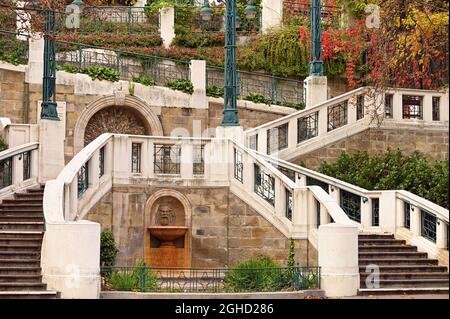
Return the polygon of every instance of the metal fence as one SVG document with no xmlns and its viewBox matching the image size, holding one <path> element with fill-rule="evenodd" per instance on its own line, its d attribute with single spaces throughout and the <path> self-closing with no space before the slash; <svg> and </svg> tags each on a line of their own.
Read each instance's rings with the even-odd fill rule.
<svg viewBox="0 0 450 319">
<path fill-rule="evenodd" d="M 148 78 L 154 81 L 156 85 L 165 85 L 175 80 L 181 79 L 186 80 L 190 80 L 190 73 L 189 66 L 190 62 L 151 55 L 140 54 L 105 48 L 87 45 L 80 43 L 61 41 L 57 41 L 57 51 L 56 58 L 57 64 L 61 70 L 79 72 L 94 67 L 101 66 L 110 68 L 119 72 L 120 78 L 124 80 L 131 80 L 138 82 L 144 77 Z"/>
<path fill-rule="evenodd" d="M 102 289 L 108 290 L 151 292 L 208 292 L 212 293 L 225 292 L 260 292 L 293 291 L 309 289 L 320 289 L 320 267 L 256 268 L 244 268 L 230 269 L 212 268 L 208 269 L 192 268 L 151 268 L 147 266 L 137 266 L 135 267 L 105 267 L 101 269 L 102 283 Z"/>
</svg>

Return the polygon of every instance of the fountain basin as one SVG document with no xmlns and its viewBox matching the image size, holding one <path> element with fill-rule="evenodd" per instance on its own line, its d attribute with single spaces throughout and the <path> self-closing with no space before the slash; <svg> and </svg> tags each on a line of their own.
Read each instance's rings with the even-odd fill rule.
<svg viewBox="0 0 450 319">
<path fill-rule="evenodd" d="M 173 241 L 184 235 L 185 235 L 188 230 L 188 227 L 184 226 L 149 226 L 148 229 L 149 230 L 151 235 L 162 241 Z"/>
</svg>

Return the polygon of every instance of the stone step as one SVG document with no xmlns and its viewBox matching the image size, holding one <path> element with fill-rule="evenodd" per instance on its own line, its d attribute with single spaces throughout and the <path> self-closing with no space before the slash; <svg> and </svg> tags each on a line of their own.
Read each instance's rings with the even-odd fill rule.
<svg viewBox="0 0 450 319">
<path fill-rule="evenodd" d="M 410 273 L 437 272 L 441 272 L 446 273 L 448 268 L 443 266 L 429 265 L 380 265 L 379 268 L 380 273 Z M 361 266 L 360 264 L 359 269 L 360 273 L 366 272 L 370 272 L 370 270 L 366 270 L 366 266 Z"/>
<path fill-rule="evenodd" d="M 402 279 L 396 280 L 398 279 L 393 279 L 379 280 L 378 285 L 379 283 L 379 288 L 429 288 L 433 287 L 442 288 L 448 288 L 449 284 L 448 277 L 447 279 Z M 371 287 L 366 287 L 365 281 L 360 281 L 360 288 L 373 288 Z"/>
<path fill-rule="evenodd" d="M 397 272 L 399 273 L 379 273 L 379 279 L 384 280 L 396 279 L 397 280 L 407 280 L 428 279 L 449 279 L 449 274 L 445 272 L 416 272 L 418 273 L 411 272 L 403 273 Z M 362 282 L 366 280 L 367 276 L 371 276 L 374 274 L 365 272 L 360 274 L 360 278 Z"/>
<path fill-rule="evenodd" d="M 0 236 L 0 245 L 19 244 L 41 244 L 42 242 L 42 238 L 1 238 Z"/>
<path fill-rule="evenodd" d="M 31 282 L 9 283 L 0 282 L 0 291 L 20 291 L 37 290 L 39 291 L 46 290 L 46 284 L 40 283 Z"/>
<path fill-rule="evenodd" d="M 41 244 L 40 243 L 32 244 L 19 244 L 13 243 L 15 244 L 0 244 L 0 252 L 8 251 L 12 251 L 31 252 L 40 252 L 41 248 Z"/>
<path fill-rule="evenodd" d="M 26 190 L 27 193 L 31 193 L 35 194 L 38 193 L 42 193 L 42 195 L 44 191 L 44 187 L 40 187 L 38 188 L 30 188 Z"/>
<path fill-rule="evenodd" d="M 43 208 L 42 203 L 40 204 L 25 204 L 21 205 L 17 204 L 4 204 L 0 205 L 0 212 L 20 212 L 24 211 L 35 212 L 42 212 Z"/>
<path fill-rule="evenodd" d="M 29 290 L 27 291 L 0 291 L 0 299 L 56 299 L 60 298 L 60 294 L 54 291 L 43 291 Z"/>
<path fill-rule="evenodd" d="M 395 239 L 393 234 L 366 234 L 362 233 L 358 235 L 358 238 L 362 240 L 373 239 Z"/>
<path fill-rule="evenodd" d="M 36 266 L 32 267 L 33 266 L 27 267 L 26 266 L 20 267 L 8 267 L 0 266 L 0 275 L 41 275 L 41 268 Z"/>
<path fill-rule="evenodd" d="M 43 195 L 43 193 L 36 192 L 34 193 L 15 193 L 14 195 L 14 199 L 42 199 Z"/>
<path fill-rule="evenodd" d="M 43 231 L 16 231 L 0 230 L 0 239 L 4 240 L 9 239 L 27 239 L 29 240 L 38 239 L 42 240 L 43 236 Z"/>
<path fill-rule="evenodd" d="M 432 287 L 434 288 L 390 288 L 368 289 L 358 289 L 358 295 L 362 296 L 377 295 L 449 295 L 449 288 L 447 287 L 442 288 L 438 288 Z"/>
<path fill-rule="evenodd" d="M 368 246 L 359 246 L 358 249 L 359 252 L 369 252 L 373 251 L 392 252 L 408 251 L 412 252 L 417 251 L 417 247 L 413 246 L 401 245 L 388 245 L 372 246 L 366 245 Z"/>
<path fill-rule="evenodd" d="M 438 260 L 433 259 L 421 258 L 372 258 L 368 259 L 359 259 L 359 266 L 363 266 L 371 264 L 378 265 L 438 265 Z"/>
<path fill-rule="evenodd" d="M 31 267 L 36 266 L 40 266 L 40 259 L 0 259 L 0 267 L 20 267 L 27 266 Z"/>
<path fill-rule="evenodd" d="M 405 245 L 406 243 L 406 241 L 404 240 L 390 239 L 358 239 L 358 244 L 360 247 L 363 246 L 372 246 L 391 245 Z"/>
<path fill-rule="evenodd" d="M 0 283 L 5 282 L 3 283 L 10 282 L 20 282 L 18 283 L 26 282 L 33 283 L 38 282 L 36 283 L 41 283 L 42 279 L 42 275 L 0 275 Z"/>
<path fill-rule="evenodd" d="M 20 259 L 24 260 L 33 259 L 39 259 L 41 255 L 39 251 L 35 251 L 31 252 L 27 251 L 0 251 L 0 259 Z"/>
<path fill-rule="evenodd" d="M 2 215 L 21 214 L 38 214 L 42 216 L 43 216 L 43 210 L 41 206 L 41 208 L 35 207 L 21 208 L 23 207 L 16 209 L 8 209 L 4 210 L 0 208 L 0 216 Z"/>
<path fill-rule="evenodd" d="M 44 229 L 44 222 L 0 222 L 0 230 L 30 230 L 43 231 Z"/>
<path fill-rule="evenodd" d="M 33 217 L 29 216 L 17 214 L 17 216 L 3 216 L 0 212 L 0 222 L 44 222 L 44 216 L 41 214 Z"/>
<path fill-rule="evenodd" d="M 10 205 L 17 204 L 21 204 L 19 205 L 28 204 L 41 204 L 42 206 L 42 198 L 37 196 L 34 197 L 30 198 L 28 198 L 26 197 L 18 199 L 4 199 L 0 205 L 7 204 L 12 204 Z"/>
<path fill-rule="evenodd" d="M 429 257 L 427 253 L 417 252 L 405 251 L 395 252 L 373 251 L 369 252 L 359 252 L 359 258 L 363 259 L 378 258 L 425 258 Z"/>
</svg>

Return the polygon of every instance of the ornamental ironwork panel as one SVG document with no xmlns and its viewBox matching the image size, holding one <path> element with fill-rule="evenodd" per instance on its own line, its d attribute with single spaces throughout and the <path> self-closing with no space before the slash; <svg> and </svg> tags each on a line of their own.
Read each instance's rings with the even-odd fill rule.
<svg viewBox="0 0 450 319">
<path fill-rule="evenodd" d="M 243 183 L 243 166 L 242 153 L 236 149 L 234 149 L 234 175 L 235 179 Z"/>
<path fill-rule="evenodd" d="M 273 206 L 275 205 L 275 178 L 265 172 L 256 164 L 254 164 L 254 169 L 255 179 L 254 190 L 256 194 L 257 194 Z"/>
<path fill-rule="evenodd" d="M 82 165 L 78 173 L 78 197 L 80 197 L 85 193 L 89 186 L 89 168 L 88 170 L 89 165 L 89 161 Z"/>
<path fill-rule="evenodd" d="M 31 178 L 31 151 L 27 151 L 27 152 L 22 153 L 23 167 L 23 179 L 24 181 L 27 180 Z"/>
<path fill-rule="evenodd" d="M 292 192 L 287 189 L 285 189 L 286 198 L 286 202 L 285 204 L 286 208 L 285 213 L 286 218 L 292 221 L 292 213 L 293 203 Z"/>
<path fill-rule="evenodd" d="M 306 179 L 306 185 L 309 186 L 318 186 L 322 188 L 325 192 L 329 193 L 329 185 L 326 183 L 322 181 L 316 179 L 309 176 L 307 176 Z"/>
<path fill-rule="evenodd" d="M 12 185 L 12 166 L 13 164 L 12 157 L 8 158 L 0 161 L 0 189 L 7 187 L 11 185 Z"/>
<path fill-rule="evenodd" d="M 134 173 L 141 173 L 141 162 L 142 144 L 140 143 L 132 143 L 131 162 L 131 172 Z"/>
<path fill-rule="evenodd" d="M 372 226 L 379 226 L 379 199 L 377 198 L 373 198 L 372 201 Z"/>
<path fill-rule="evenodd" d="M 423 96 L 404 95 L 403 94 L 402 99 L 403 119 L 422 119 L 423 100 Z"/>
<path fill-rule="evenodd" d="M 421 214 L 421 236 L 430 240 L 433 242 L 436 242 L 437 219 L 437 217 L 431 213 L 423 209 L 420 210 Z"/>
<path fill-rule="evenodd" d="M 361 197 L 358 195 L 349 192 L 344 190 L 340 190 L 340 205 L 341 207 L 350 219 L 359 222 L 361 221 Z"/>
<path fill-rule="evenodd" d="M 385 94 L 385 117 L 388 118 L 393 118 L 393 94 Z"/>
<path fill-rule="evenodd" d="M 432 97 L 432 120 L 435 121 L 439 121 L 440 119 L 440 97 L 436 96 Z"/>
<path fill-rule="evenodd" d="M 318 111 L 307 116 L 298 119 L 297 136 L 297 142 L 299 143 L 301 142 L 317 136 L 318 134 Z"/>
<path fill-rule="evenodd" d="M 249 137 L 249 148 L 256 151 L 258 150 L 258 134 L 255 134 Z"/>
<path fill-rule="evenodd" d="M 404 213 L 403 226 L 408 229 L 410 229 L 410 213 L 411 207 L 410 203 L 404 202 Z"/>
<path fill-rule="evenodd" d="M 180 145 L 158 144 L 154 144 L 154 172 L 158 174 L 180 174 L 180 162 L 181 150 Z"/>
<path fill-rule="evenodd" d="M 205 146 L 206 145 L 203 144 L 199 145 L 193 145 L 193 174 L 196 175 L 200 175 L 204 174 L 204 156 Z"/>
<path fill-rule="evenodd" d="M 316 224 L 318 229 L 319 227 L 321 223 L 320 224 L 321 216 L 321 206 L 319 201 L 317 200 L 315 200 L 316 206 Z"/>
<path fill-rule="evenodd" d="M 269 129 L 267 132 L 267 153 L 270 154 L 279 150 L 287 148 L 288 144 L 288 123 L 287 123 L 275 128 Z"/>
<path fill-rule="evenodd" d="M 99 152 L 99 177 L 102 177 L 104 175 L 105 171 L 105 147 L 102 147 Z"/>
<path fill-rule="evenodd" d="M 359 95 L 357 96 L 356 107 L 356 119 L 359 120 L 363 118 L 364 116 L 364 102 L 365 96 L 363 95 Z"/>
<path fill-rule="evenodd" d="M 345 101 L 340 103 L 336 105 L 330 106 L 328 108 L 328 131 L 331 131 L 335 129 L 343 126 L 347 124 L 348 100 Z"/>
</svg>

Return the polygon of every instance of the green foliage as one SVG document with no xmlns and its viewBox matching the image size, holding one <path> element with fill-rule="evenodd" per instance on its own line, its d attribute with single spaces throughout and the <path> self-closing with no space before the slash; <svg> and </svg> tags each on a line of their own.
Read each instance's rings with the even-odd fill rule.
<svg viewBox="0 0 450 319">
<path fill-rule="evenodd" d="M 94 66 L 84 69 L 84 73 L 90 76 L 93 80 L 97 79 L 98 80 L 107 80 L 112 82 L 116 82 L 120 80 L 120 75 L 118 71 L 114 69 L 108 67 L 100 66 Z"/>
<path fill-rule="evenodd" d="M 224 88 L 222 87 L 213 86 L 209 86 L 208 88 L 207 86 L 206 92 L 207 96 L 218 97 L 223 97 L 224 95 Z"/>
<path fill-rule="evenodd" d="M 193 85 L 191 81 L 182 79 L 178 79 L 176 80 L 175 80 L 166 84 L 166 86 L 172 89 L 177 90 L 183 91 L 183 92 L 191 94 L 193 93 Z"/>
<path fill-rule="evenodd" d="M 263 96 L 258 94 L 253 94 L 253 93 L 244 97 L 244 100 L 253 101 L 251 102 L 257 103 L 261 103 L 269 105 L 272 103 L 272 100 L 267 98 Z"/>
<path fill-rule="evenodd" d="M 112 22 L 110 31 L 102 29 L 99 33 L 93 33 L 96 31 L 91 31 L 87 34 L 67 33 L 58 35 L 58 40 L 70 42 L 75 42 L 95 46 L 113 48 L 117 48 L 121 47 L 125 48 L 140 47 L 145 48 L 159 46 L 162 44 L 162 38 L 157 34 L 149 34 L 146 32 L 142 34 L 138 33 L 127 34 L 126 30 L 120 32 L 121 28 L 117 28 Z M 121 33 L 111 33 L 103 34 L 100 32 L 113 32 L 115 31 Z"/>
<path fill-rule="evenodd" d="M 336 5 L 341 6 L 342 6 L 347 13 L 354 19 L 359 19 L 365 16 L 365 9 L 368 3 L 373 3 L 372 1 L 364 0 L 336 0 Z"/>
<path fill-rule="evenodd" d="M 15 38 L 15 34 L 10 34 L 0 33 L 0 48 L 1 46 L 0 55 L 0 61 L 4 61 L 16 65 L 23 64 L 27 64 L 27 45 L 28 47 L 27 41 L 22 41 Z"/>
<path fill-rule="evenodd" d="M 2 136 L 0 136 L 0 151 L 6 150 L 8 147 L 7 143 L 3 140 Z"/>
<path fill-rule="evenodd" d="M 118 251 L 115 242 L 112 232 L 109 230 L 105 230 L 101 232 L 100 247 L 100 263 L 101 267 L 109 267 L 114 265 L 116 256 Z"/>
<path fill-rule="evenodd" d="M 182 29 L 180 26 L 179 30 L 183 30 L 183 32 L 179 31 L 176 35 L 174 39 L 174 44 L 180 46 L 190 48 L 208 47 L 223 46 L 224 44 L 224 34 L 222 33 L 193 32 L 187 29 Z"/>
<path fill-rule="evenodd" d="M 295 243 L 293 239 L 291 237 L 290 242 L 289 251 L 287 265 L 289 268 L 293 268 L 295 265 Z"/>
<path fill-rule="evenodd" d="M 144 85 L 147 86 L 153 86 L 157 83 L 154 80 L 147 75 L 142 75 L 138 77 L 133 77 L 133 82 L 139 83 Z"/>
<path fill-rule="evenodd" d="M 119 270 L 115 270 L 111 273 L 110 280 L 111 285 L 114 290 L 123 291 L 142 291 L 140 292 L 154 291 L 157 287 L 157 277 L 155 273 L 142 261 L 138 261 L 133 268 L 128 269 L 126 268 Z"/>
<path fill-rule="evenodd" d="M 388 150 L 385 154 L 369 157 L 367 152 L 359 152 L 352 154 L 344 152 L 340 155 L 336 162 L 332 163 L 323 162 L 320 166 L 319 171 L 325 174 L 359 186 L 371 190 L 403 189 L 425 198 L 443 207 L 448 207 L 448 195 L 449 161 L 436 161 L 430 160 L 423 154 L 417 151 L 408 156 L 404 155 L 400 150 Z"/>
</svg>

